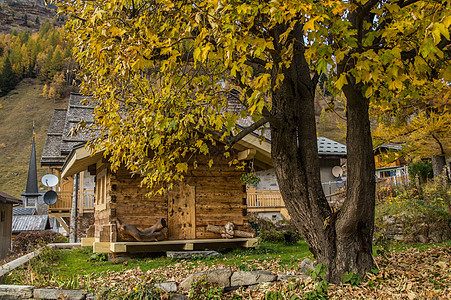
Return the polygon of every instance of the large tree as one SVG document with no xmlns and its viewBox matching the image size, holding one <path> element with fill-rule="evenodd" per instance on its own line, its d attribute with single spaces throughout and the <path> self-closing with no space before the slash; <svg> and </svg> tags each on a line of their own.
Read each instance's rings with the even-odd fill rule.
<svg viewBox="0 0 451 300">
<path fill-rule="evenodd" d="M 242 1 L 225 0 L 207 1 L 134 0 L 130 1 L 88 1 L 72 0 L 60 2 L 60 8 L 71 17 L 67 26 L 75 43 L 75 55 L 81 67 L 82 89 L 97 101 L 96 122 L 102 135 L 90 143 L 97 149 L 104 149 L 115 169 L 122 164 L 144 177 L 143 183 L 151 187 L 170 187 L 173 182 L 182 179 L 189 165 L 196 165 L 193 153 L 209 154 L 209 145 L 222 142 L 227 156 L 231 146 L 247 134 L 269 123 L 271 132 L 272 159 L 282 195 L 291 216 L 318 261 L 327 265 L 327 280 L 338 282 L 345 271 L 363 274 L 373 268 L 372 243 L 375 201 L 375 173 L 368 110 L 370 100 L 397 101 L 393 96 L 427 75 L 426 67 L 443 57 L 449 43 L 450 5 L 449 1 L 379 1 L 375 0 L 327 1 L 304 0 Z M 315 89 L 321 73 L 328 73 L 329 89 L 336 94 L 343 92 L 346 98 L 348 162 L 348 186 L 346 200 L 340 210 L 334 212 L 325 198 L 320 181 L 314 110 Z M 255 123 L 237 132 L 235 126 L 238 119 L 246 117 Z M 241 105 L 230 106 L 231 94 L 239 99 Z M 450 67 L 447 62 L 442 65 L 443 70 Z M 239 90 L 239 96 L 231 90 Z"/>
</svg>

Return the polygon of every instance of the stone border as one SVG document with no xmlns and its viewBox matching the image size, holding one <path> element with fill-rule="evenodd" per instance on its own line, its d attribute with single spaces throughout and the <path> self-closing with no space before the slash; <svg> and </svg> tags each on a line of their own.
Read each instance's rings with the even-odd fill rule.
<svg viewBox="0 0 451 300">
<path fill-rule="evenodd" d="M 169 282 L 155 283 L 154 286 L 170 293 L 175 293 L 181 290 L 189 290 L 195 282 L 202 280 L 219 286 L 226 289 L 235 289 L 243 286 L 249 288 L 257 288 L 261 284 L 266 284 L 278 281 L 289 280 L 293 278 L 299 278 L 306 279 L 310 277 L 307 274 L 309 270 L 314 270 L 314 263 L 308 257 L 301 262 L 300 271 L 304 274 L 286 273 L 280 273 L 276 275 L 269 271 L 235 271 L 225 268 L 195 273 L 190 275 L 179 284 L 173 281 Z M 95 299 L 95 296 L 79 290 L 38 289 L 33 286 L 17 285 L 0 285 L 0 300 L 7 296 L 7 299 L 63 299 L 74 300 Z M 31 253 L 23 256 L 10 263 L 12 267 L 6 271 L 5 265 L 0 269 L 6 273 L 40 254 L 44 248 L 41 248 Z M 79 244 L 49 244 L 48 247 L 61 249 L 81 246 Z M 174 294 L 170 299 L 186 299 L 180 294 Z"/>
</svg>

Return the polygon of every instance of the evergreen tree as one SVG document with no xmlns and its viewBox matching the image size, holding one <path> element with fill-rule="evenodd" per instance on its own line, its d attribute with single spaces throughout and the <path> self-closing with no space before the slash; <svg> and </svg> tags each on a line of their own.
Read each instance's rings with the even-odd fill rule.
<svg viewBox="0 0 451 300">
<path fill-rule="evenodd" d="M 4 95 L 8 93 L 11 90 L 15 88 L 16 82 L 15 74 L 14 74 L 9 56 L 8 54 L 5 59 L 0 77 L 0 95 Z"/>
</svg>

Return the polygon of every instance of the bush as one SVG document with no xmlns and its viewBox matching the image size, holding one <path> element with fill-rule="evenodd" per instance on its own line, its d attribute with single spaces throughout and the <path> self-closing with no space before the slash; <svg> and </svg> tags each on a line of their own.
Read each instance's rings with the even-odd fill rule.
<svg viewBox="0 0 451 300">
<path fill-rule="evenodd" d="M 413 163 L 408 166 L 409 176 L 410 174 L 411 181 L 414 181 L 417 175 L 418 175 L 420 181 L 424 183 L 425 182 L 426 182 L 428 178 L 433 178 L 433 170 L 431 161 L 418 161 L 420 162 Z"/>
<path fill-rule="evenodd" d="M 42 247 L 50 243 L 55 243 L 68 240 L 65 237 L 58 233 L 51 231 L 26 231 L 18 234 L 15 238 L 13 244 L 13 248 L 15 252 L 29 252 L 34 250 L 37 248 Z"/>
<path fill-rule="evenodd" d="M 262 241 L 281 243 L 284 242 L 288 244 L 296 243 L 296 241 L 302 239 L 293 222 L 285 220 L 281 220 L 276 223 L 266 218 L 261 218 L 255 215 L 251 214 L 249 218 L 250 223 L 255 225 L 252 226 L 257 228 L 258 235 Z"/>
</svg>

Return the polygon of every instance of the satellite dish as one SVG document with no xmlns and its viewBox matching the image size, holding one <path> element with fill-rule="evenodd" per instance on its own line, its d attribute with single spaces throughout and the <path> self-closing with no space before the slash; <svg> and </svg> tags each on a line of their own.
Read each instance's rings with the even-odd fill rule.
<svg viewBox="0 0 451 300">
<path fill-rule="evenodd" d="M 58 199 L 58 196 L 56 192 L 52 190 L 49 190 L 44 194 L 43 199 L 44 203 L 48 205 L 52 205 L 56 203 Z"/>
<path fill-rule="evenodd" d="M 332 173 L 334 177 L 341 177 L 343 174 L 343 170 L 340 166 L 336 166 L 332 168 Z"/>
<path fill-rule="evenodd" d="M 41 180 L 42 184 L 47 187 L 52 187 L 57 185 L 59 181 L 58 177 L 54 175 L 50 174 L 46 174 L 48 175 L 44 175 Z"/>
</svg>

